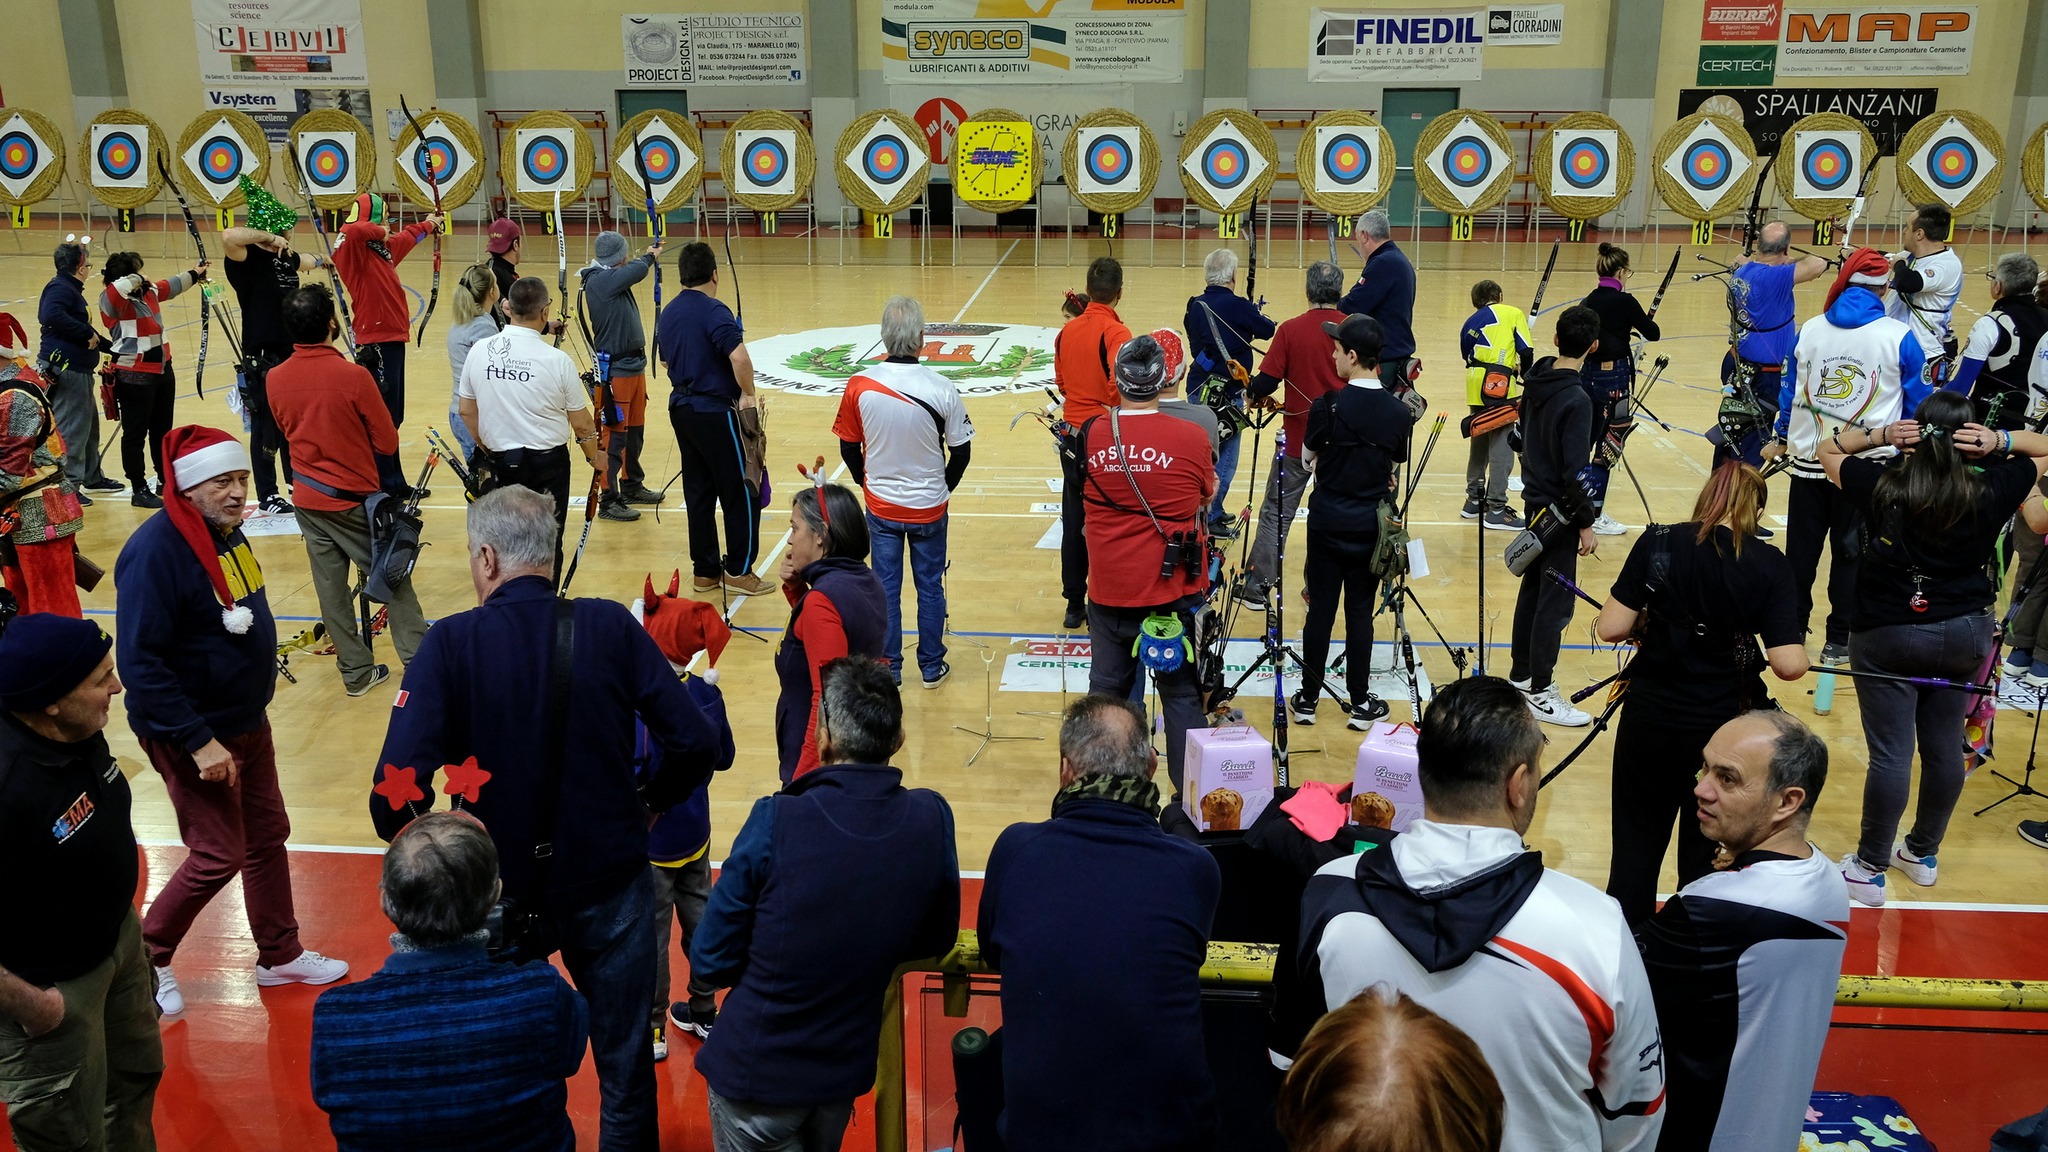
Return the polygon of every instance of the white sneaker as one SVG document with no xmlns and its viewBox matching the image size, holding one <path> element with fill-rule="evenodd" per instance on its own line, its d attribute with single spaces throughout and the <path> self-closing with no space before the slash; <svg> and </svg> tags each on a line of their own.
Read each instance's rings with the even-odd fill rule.
<svg viewBox="0 0 2048 1152">
<path fill-rule="evenodd" d="M 1591 723 L 1592 718 L 1589 714 L 1574 707 L 1564 699 L 1557 685 L 1554 683 L 1539 692 L 1524 691 L 1525 700 L 1540 721 L 1566 727 L 1582 727 Z"/>
<path fill-rule="evenodd" d="M 171 967 L 167 965 L 155 968 L 157 983 L 155 999 L 163 1015 L 175 1015 L 184 1011 L 185 1005 L 179 985 Z"/>
<path fill-rule="evenodd" d="M 1525 693 L 1529 692 L 1532 686 L 1532 679 L 1509 679 L 1511 686 Z"/>
<path fill-rule="evenodd" d="M 1937 857 L 1932 855 L 1921 857 L 1914 856 L 1906 852 L 1902 844 L 1897 848 L 1890 863 L 1915 884 L 1924 887 L 1933 887 L 1937 879 Z"/>
<path fill-rule="evenodd" d="M 1883 872 L 1870 870 L 1853 851 L 1842 859 L 1840 867 L 1850 898 L 1856 902 L 1869 907 L 1882 907 L 1885 903 L 1886 878 Z"/>
<path fill-rule="evenodd" d="M 1596 536 L 1617 536 L 1625 534 L 1629 530 L 1629 526 L 1619 523 L 1603 513 L 1595 521 L 1591 527 Z"/>
<path fill-rule="evenodd" d="M 259 964 L 256 968 L 257 985 L 265 987 L 296 983 L 319 986 L 341 980 L 349 972 L 347 962 L 324 956 L 308 949 L 291 962 L 274 967 L 267 967 Z"/>
</svg>

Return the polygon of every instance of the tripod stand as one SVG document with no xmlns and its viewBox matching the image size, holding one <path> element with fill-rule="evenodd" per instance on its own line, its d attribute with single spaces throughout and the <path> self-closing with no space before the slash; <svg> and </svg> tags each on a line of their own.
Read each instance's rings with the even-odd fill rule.
<svg viewBox="0 0 2048 1152">
<path fill-rule="evenodd" d="M 980 742 L 962 767 L 970 767 L 992 742 L 1043 740 L 1042 736 L 1033 735 L 1023 736 L 994 734 L 992 725 L 993 707 L 993 666 L 995 655 L 993 649 L 983 647 L 982 658 L 985 669 L 985 702 L 984 727 L 978 730 L 958 725 L 953 729 L 981 737 Z M 1064 678 L 1064 666 L 1061 674 Z"/>
<path fill-rule="evenodd" d="M 2036 758 L 2044 708 L 2044 696 L 2048 696 L 2048 692 L 2036 688 L 2035 695 L 2034 720 L 2030 740 L 2029 755 L 2020 780 L 2016 780 L 1995 769 L 1991 770 L 1992 775 L 2012 786 L 2012 791 L 1999 799 L 1977 810 L 1972 814 L 1979 816 L 2007 802 L 2023 796 L 2043 797 L 2048 795 L 2031 786 L 2031 777 L 2037 766 Z"/>
</svg>

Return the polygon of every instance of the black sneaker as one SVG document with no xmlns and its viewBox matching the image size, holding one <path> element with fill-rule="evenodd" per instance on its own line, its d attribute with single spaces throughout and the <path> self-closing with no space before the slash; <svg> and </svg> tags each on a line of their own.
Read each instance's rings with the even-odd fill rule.
<svg viewBox="0 0 2048 1152">
<path fill-rule="evenodd" d="M 1845 643 L 1835 643 L 1831 642 L 1824 644 L 1819 662 L 1824 665 L 1834 667 L 1847 667 L 1850 662 L 1849 646 Z"/>
<path fill-rule="evenodd" d="M 1520 531 L 1528 526 L 1522 516 L 1510 508 L 1504 508 L 1494 512 L 1487 513 L 1485 517 L 1485 528 L 1489 530 Z"/>
<path fill-rule="evenodd" d="M 1069 601 L 1062 624 L 1063 628 L 1071 630 L 1087 626 L 1085 603 Z"/>
<path fill-rule="evenodd" d="M 88 507 L 93 506 L 94 502 L 85 492 L 80 491 L 75 493 L 76 500 L 81 507 Z"/>
<path fill-rule="evenodd" d="M 97 492 L 112 492 L 122 490 L 126 485 L 109 477 L 103 477 L 95 481 L 90 481 L 83 485 L 86 490 Z"/>
<path fill-rule="evenodd" d="M 138 508 L 151 509 L 160 509 L 163 505 L 161 498 L 151 492 L 146 487 L 135 490 L 131 496 L 131 505 Z"/>
<path fill-rule="evenodd" d="M 1484 508 L 1483 497 L 1474 495 L 1467 498 L 1461 510 L 1460 515 L 1463 519 L 1477 519 L 1482 515 Z"/>
<path fill-rule="evenodd" d="M 621 486 L 620 495 L 628 504 L 643 505 L 660 505 L 665 501 L 661 493 L 647 488 L 644 485 L 629 483 Z"/>
<path fill-rule="evenodd" d="M 1253 586 L 1245 579 L 1241 578 L 1232 589 L 1232 596 L 1238 606 L 1253 611 L 1265 612 L 1268 606 L 1268 589 Z"/>
<path fill-rule="evenodd" d="M 936 674 L 923 677 L 922 681 L 923 687 L 928 690 L 936 689 L 948 679 L 952 670 L 949 663 L 942 662 Z"/>
<path fill-rule="evenodd" d="M 700 1014 L 693 1011 L 686 1001 L 678 1001 L 671 1004 L 669 1015 L 671 1022 L 680 1030 L 691 1034 L 702 1040 L 708 1040 L 718 1012 L 715 1007 L 705 1010 Z"/>
<path fill-rule="evenodd" d="M 346 691 L 348 696 L 352 698 L 361 697 L 389 678 L 390 673 L 387 665 L 377 664 L 373 669 L 368 679 L 359 686 L 348 687 Z"/>
<path fill-rule="evenodd" d="M 1233 518 L 1224 518 L 1212 521 L 1209 525 L 1209 533 L 1212 538 L 1219 540 L 1232 540 L 1238 535 L 1238 522 Z"/>
<path fill-rule="evenodd" d="M 1353 730 L 1369 731 L 1373 724 L 1389 715 L 1389 706 L 1380 698 L 1368 692 L 1363 702 L 1356 703 L 1351 707 L 1347 726 Z"/>
<path fill-rule="evenodd" d="M 2039 847 L 2048 848 L 2048 821 L 2023 821 L 2018 824 L 2017 830 L 2021 838 Z"/>
<path fill-rule="evenodd" d="M 1289 708 L 1297 725 L 1313 725 L 1319 703 L 1319 696 L 1307 694 L 1304 689 L 1292 695 L 1289 700 Z"/>
<path fill-rule="evenodd" d="M 612 496 L 604 496 L 601 501 L 600 518 L 624 522 L 633 522 L 641 518 L 641 513 L 623 500 Z"/>
<path fill-rule="evenodd" d="M 265 514 L 276 515 L 295 514 L 296 508 L 280 494 L 274 494 L 262 499 L 259 503 L 259 507 Z"/>
<path fill-rule="evenodd" d="M 1755 537 L 1759 539 L 1773 539 L 1776 533 L 1771 529 L 1760 524 L 1756 527 Z"/>
</svg>

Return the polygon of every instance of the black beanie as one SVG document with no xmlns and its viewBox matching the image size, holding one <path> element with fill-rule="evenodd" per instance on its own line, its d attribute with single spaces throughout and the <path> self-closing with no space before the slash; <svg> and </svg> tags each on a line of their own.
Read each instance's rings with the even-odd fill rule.
<svg viewBox="0 0 2048 1152">
<path fill-rule="evenodd" d="M 112 639 L 95 622 L 49 613 L 37 613 L 17 616 L 0 635 L 0 709 L 18 713 L 36 713 L 63 698 L 84 683 L 112 647 Z"/>
</svg>

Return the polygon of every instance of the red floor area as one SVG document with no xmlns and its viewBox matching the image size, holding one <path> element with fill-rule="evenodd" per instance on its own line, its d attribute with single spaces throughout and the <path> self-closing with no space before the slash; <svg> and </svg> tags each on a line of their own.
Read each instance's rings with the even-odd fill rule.
<svg viewBox="0 0 2048 1152">
<path fill-rule="evenodd" d="M 258 989 L 237 887 L 231 887 L 202 915 L 175 962 L 189 1009 L 163 1030 L 167 1070 L 158 1098 L 156 1128 L 162 1152 L 248 1152 L 333 1148 L 323 1113 L 311 1104 L 308 1073 L 312 988 Z M 1980 1148 L 1998 1125 L 2048 1106 L 2048 1020 L 2029 1014 L 1844 1011 L 1839 1012 L 1819 1076 L 1819 1087 L 1896 1096 L 1930 1137 L 1946 1149 Z M 1846 969 L 1860 973 L 2048 980 L 2048 913 L 1894 909 L 1856 911 Z M 294 876 L 299 914 L 307 945 L 349 961 L 358 976 L 374 972 L 388 953 L 388 926 L 376 904 L 377 856 L 339 853 L 294 853 Z M 663 1147 L 671 1152 L 709 1152 L 703 1083 L 690 1068 L 696 1042 L 673 1040 L 672 1056 L 658 1069 L 663 1115 Z M 598 1103 L 594 1074 L 587 1068 L 571 1082 L 570 1105 L 582 1144 L 595 1147 Z M 873 1145 L 872 1110 L 863 1100 L 846 1144 L 848 1152 L 867 1152 Z M 146 859 L 157 884 L 178 863 L 182 849 L 150 849 Z M 965 881 L 963 923 L 972 926 L 980 881 Z M 905 1029 L 916 1048 L 919 1023 L 914 1017 Z M 672 958 L 679 986 L 684 964 L 678 951 Z M 0 1149 L 13 1150 L 0 1118 Z"/>
</svg>

